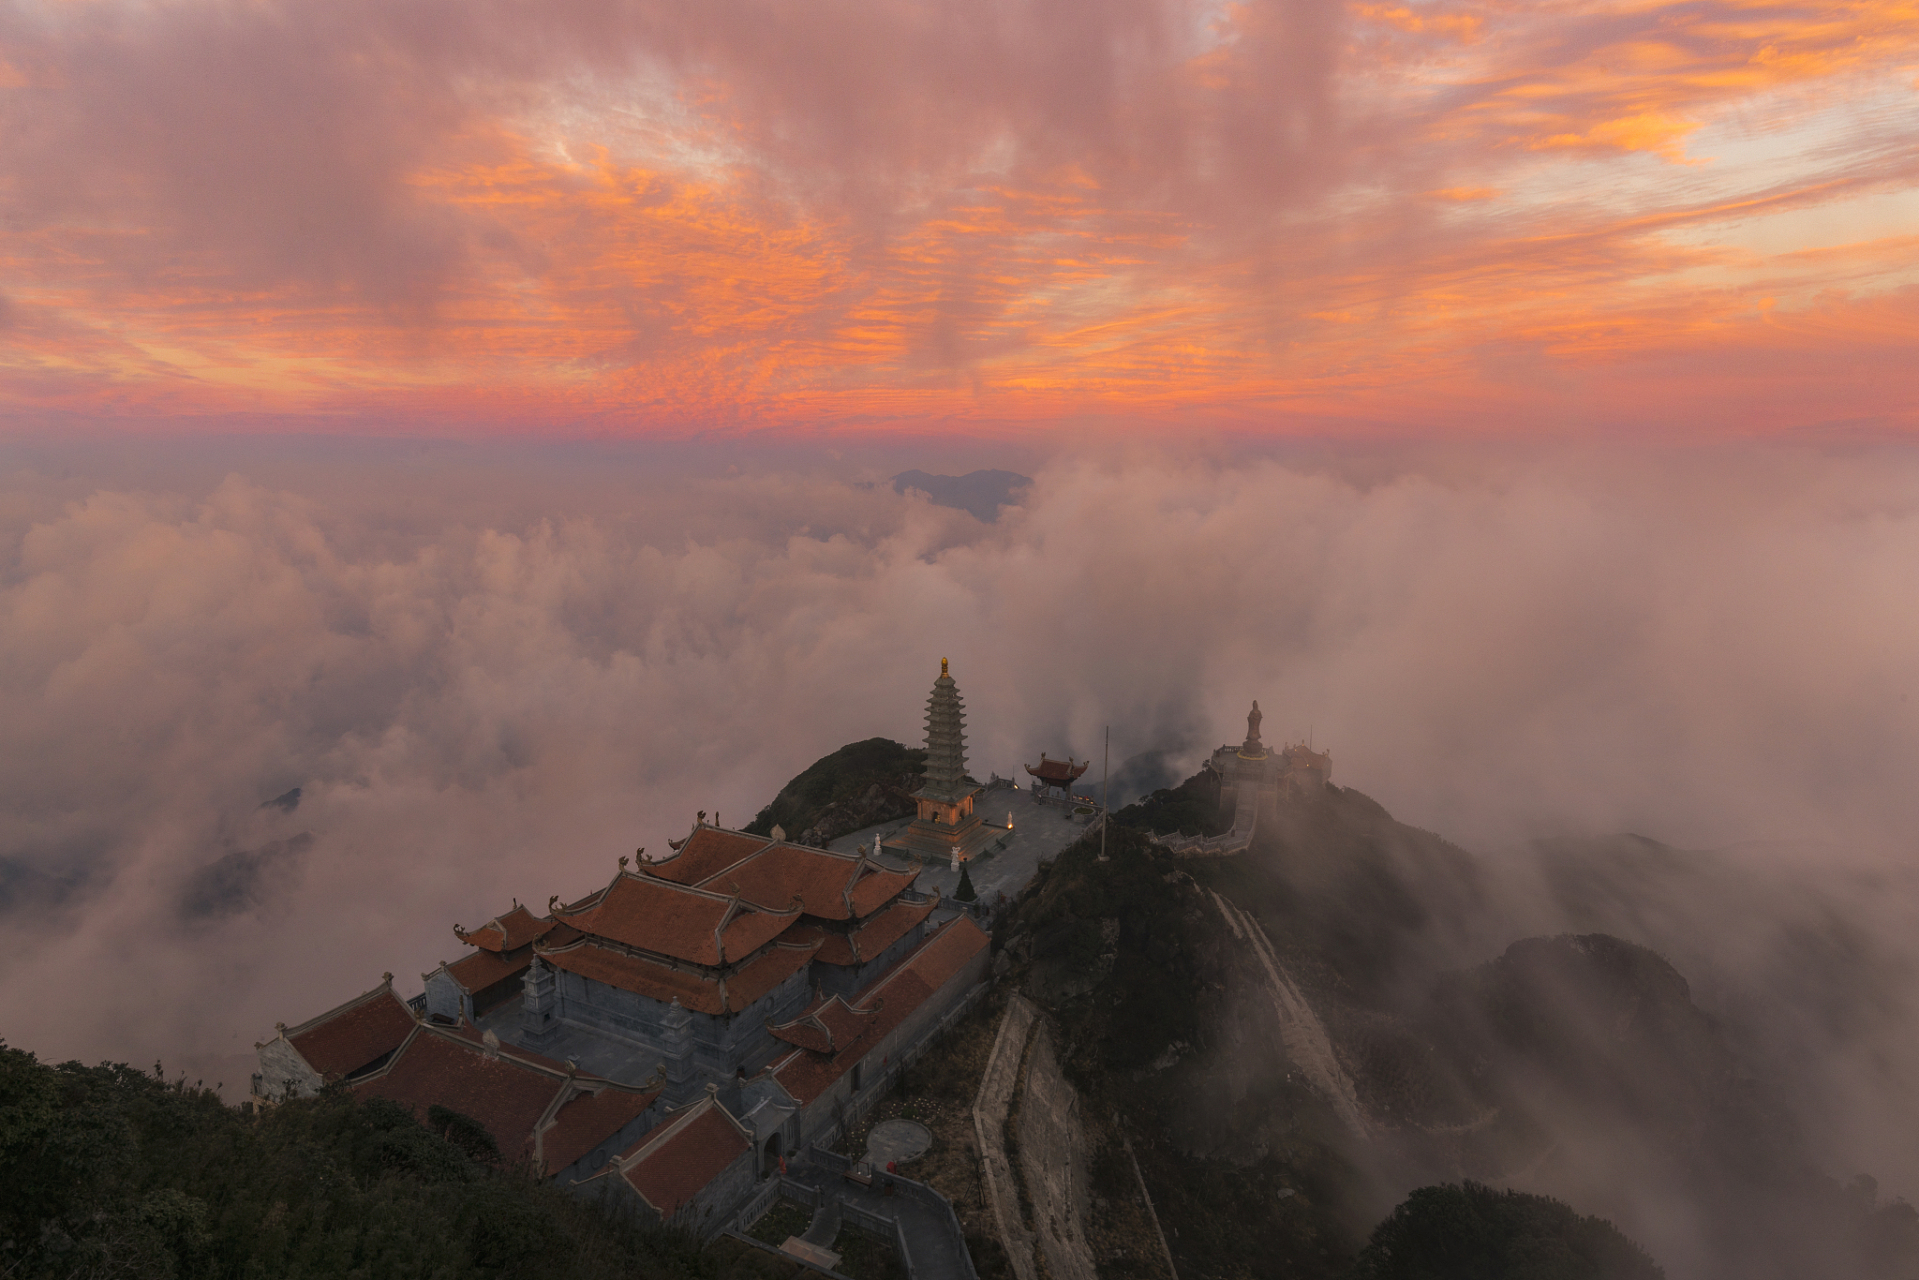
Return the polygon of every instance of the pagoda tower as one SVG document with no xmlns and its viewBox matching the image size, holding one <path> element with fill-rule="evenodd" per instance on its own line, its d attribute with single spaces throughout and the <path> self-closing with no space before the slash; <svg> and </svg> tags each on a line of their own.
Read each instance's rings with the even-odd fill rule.
<svg viewBox="0 0 1919 1280">
<path fill-rule="evenodd" d="M 954 862 L 965 861 L 989 851 L 1006 837 L 1007 830 L 986 824 L 975 810 L 975 800 L 983 788 L 966 774 L 964 705 L 945 658 L 927 704 L 926 761 L 922 787 L 914 795 L 918 815 L 905 831 L 885 846 L 891 850 Z"/>
</svg>

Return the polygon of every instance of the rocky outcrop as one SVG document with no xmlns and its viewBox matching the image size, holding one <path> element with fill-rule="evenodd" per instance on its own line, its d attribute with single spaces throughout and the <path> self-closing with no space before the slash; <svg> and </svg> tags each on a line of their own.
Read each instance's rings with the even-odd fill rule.
<svg viewBox="0 0 1919 1280">
<path fill-rule="evenodd" d="M 795 837 L 799 843 L 815 846 L 824 846 L 839 837 L 872 825 L 911 817 L 917 810 L 909 787 L 917 785 L 917 776 L 908 774 L 887 782 L 874 782 L 860 795 L 831 803 L 815 815 L 810 826 Z"/>
</svg>

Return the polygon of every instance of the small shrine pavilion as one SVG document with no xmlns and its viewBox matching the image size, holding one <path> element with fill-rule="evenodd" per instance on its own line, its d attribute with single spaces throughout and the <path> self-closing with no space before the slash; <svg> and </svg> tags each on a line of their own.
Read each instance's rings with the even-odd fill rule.
<svg viewBox="0 0 1919 1280">
<path fill-rule="evenodd" d="M 914 794 L 918 812 L 914 821 L 902 833 L 885 844 L 888 850 L 958 863 L 991 851 L 1008 837 L 1008 829 L 986 823 L 975 811 L 975 799 L 984 788 L 966 773 L 964 708 L 946 658 L 941 659 L 941 672 L 927 703 L 926 762 L 922 788 Z"/>
<path fill-rule="evenodd" d="M 1091 760 L 1075 764 L 1069 755 L 1067 761 L 1051 760 L 1043 751 L 1039 765 L 1024 765 L 1025 771 L 1035 779 L 1034 786 L 1036 793 L 1043 797 L 1050 789 L 1057 789 L 1065 799 L 1071 799 L 1071 787 L 1089 768 Z"/>
</svg>

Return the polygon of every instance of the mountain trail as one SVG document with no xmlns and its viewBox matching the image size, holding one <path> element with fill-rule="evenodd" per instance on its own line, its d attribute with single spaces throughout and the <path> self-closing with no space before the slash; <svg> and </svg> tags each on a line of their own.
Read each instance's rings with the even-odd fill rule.
<svg viewBox="0 0 1919 1280">
<path fill-rule="evenodd" d="M 1250 915 L 1215 892 L 1211 894 L 1232 931 L 1254 953 L 1266 977 L 1266 989 L 1279 1021 L 1286 1052 L 1332 1105 L 1339 1116 L 1357 1137 L 1367 1138 L 1370 1129 L 1351 1080 L 1337 1061 L 1329 1036 L 1314 1011 L 1287 976 L 1260 924 Z"/>
</svg>

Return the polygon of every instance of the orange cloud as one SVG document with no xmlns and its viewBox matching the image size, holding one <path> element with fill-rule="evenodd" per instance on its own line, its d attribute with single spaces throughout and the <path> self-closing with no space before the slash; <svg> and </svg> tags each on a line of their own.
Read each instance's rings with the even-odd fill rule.
<svg viewBox="0 0 1919 1280">
<path fill-rule="evenodd" d="M 309 416 L 426 430 L 679 431 L 909 421 L 986 424 L 1106 413 L 1173 428 L 1196 413 L 1224 424 L 1328 420 L 1450 428 L 1598 402 L 1625 421 L 1663 417 L 1666 404 L 1591 395 L 1592 371 L 1687 348 L 1735 364 L 1737 343 L 1774 353 L 1781 333 L 1807 348 L 1792 368 L 1809 390 L 1772 403 L 1818 406 L 1836 395 L 1873 403 L 1868 416 L 1902 424 L 1897 398 L 1822 372 L 1912 282 L 1908 238 L 1868 238 L 1841 251 L 1733 249 L 1727 228 L 1914 190 L 1919 163 L 1895 116 L 1844 111 L 1902 85 L 1919 28 L 1910 5 L 1773 3 L 1361 6 L 1350 20 L 1393 37 L 1370 44 L 1320 11 L 1240 5 L 1201 44 L 1154 7 L 1074 10 L 1079 27 L 924 29 L 926 18 L 853 5 L 820 18 L 866 31 L 896 61 L 777 62 L 750 25 L 599 30 L 595 50 L 527 64 L 509 9 L 448 11 L 453 33 L 412 49 L 413 32 L 374 31 L 397 63 L 373 97 L 357 77 L 381 10 L 327 9 L 308 64 L 338 69 L 260 87 L 259 110 L 304 93 L 300 120 L 340 102 L 353 124 L 311 138 L 304 169 L 275 150 L 283 132 L 182 140 L 189 121 L 222 122 L 230 98 L 207 99 L 202 80 L 148 55 L 164 31 L 106 48 L 39 35 L 27 97 L 0 98 L 0 400 L 16 414 Z M 613 85 L 654 84 L 598 49 L 653 58 L 655 85 L 636 109 L 580 87 L 583 66 Z M 136 151 L 101 150 L 126 113 L 160 111 L 165 130 Z M 1733 141 L 1767 153 L 1647 172 Z M 1812 129 L 1798 151 L 1765 139 Z"/>
</svg>

